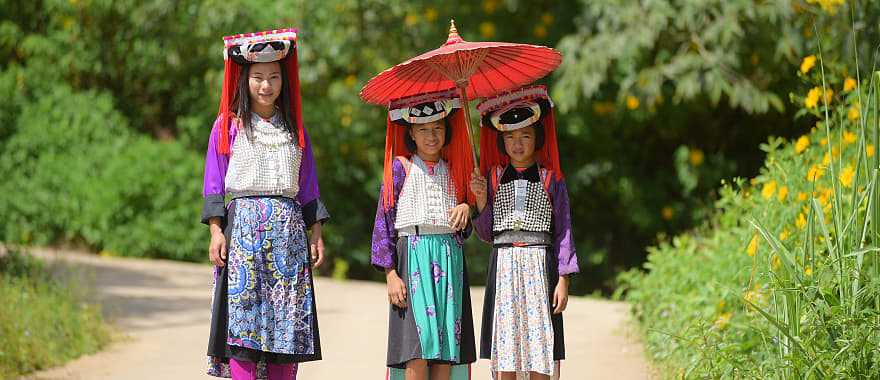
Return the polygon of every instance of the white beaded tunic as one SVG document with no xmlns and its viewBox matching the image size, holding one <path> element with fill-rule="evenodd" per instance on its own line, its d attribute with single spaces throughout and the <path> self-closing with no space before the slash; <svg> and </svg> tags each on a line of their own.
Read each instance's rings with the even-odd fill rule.
<svg viewBox="0 0 880 380">
<path fill-rule="evenodd" d="M 446 161 L 441 160 L 430 170 L 425 162 L 417 155 L 413 155 L 409 169 L 398 199 L 395 227 L 398 231 L 404 231 L 409 228 L 418 226 L 421 232 L 433 234 L 450 233 L 454 232 L 449 225 L 449 211 L 457 205 L 453 184 Z"/>
<path fill-rule="evenodd" d="M 286 129 L 281 115 L 277 112 L 268 122 L 252 112 L 252 139 L 244 130 L 240 131 L 233 144 L 228 170 L 225 177 L 226 193 L 233 198 L 249 196 L 281 196 L 295 199 L 299 191 L 299 174 L 302 157 L 302 149 L 293 142 L 290 132 Z"/>
<path fill-rule="evenodd" d="M 529 181 L 525 179 L 517 179 L 499 185 L 494 202 L 495 217 L 493 223 L 493 232 L 513 231 L 551 232 L 552 204 L 546 190 L 540 182 Z"/>
</svg>

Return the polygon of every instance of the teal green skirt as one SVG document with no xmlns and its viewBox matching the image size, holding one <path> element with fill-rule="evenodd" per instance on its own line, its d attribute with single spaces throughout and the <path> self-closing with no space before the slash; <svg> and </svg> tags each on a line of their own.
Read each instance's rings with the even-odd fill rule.
<svg viewBox="0 0 880 380">
<path fill-rule="evenodd" d="M 400 237 L 398 244 L 398 272 L 407 287 L 408 308 L 402 309 L 392 306 L 389 336 L 389 351 L 388 362 L 391 379 L 402 378 L 406 362 L 415 359 L 425 359 L 431 364 L 452 364 L 453 379 L 467 379 L 469 374 L 468 364 L 476 360 L 472 316 L 465 262 L 460 243 L 450 234 Z"/>
</svg>

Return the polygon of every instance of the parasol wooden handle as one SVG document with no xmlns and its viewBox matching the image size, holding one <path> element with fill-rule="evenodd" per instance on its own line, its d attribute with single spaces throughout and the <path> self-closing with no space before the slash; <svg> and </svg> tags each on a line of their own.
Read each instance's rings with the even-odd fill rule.
<svg viewBox="0 0 880 380">
<path fill-rule="evenodd" d="M 479 168 L 479 163 L 476 151 L 476 144 L 474 141 L 474 134 L 471 129 L 471 121 L 469 111 L 469 100 L 467 96 L 467 80 L 456 82 L 457 87 L 459 90 L 462 103 L 462 108 L 464 112 L 465 123 L 468 135 L 468 139 L 471 149 L 474 167 Z"/>
</svg>

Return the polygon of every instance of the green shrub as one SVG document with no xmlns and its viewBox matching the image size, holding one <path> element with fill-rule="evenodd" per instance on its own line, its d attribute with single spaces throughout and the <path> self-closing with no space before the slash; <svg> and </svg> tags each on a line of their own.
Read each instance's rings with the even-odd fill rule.
<svg viewBox="0 0 880 380">
<path fill-rule="evenodd" d="M 201 202 L 201 158 L 179 143 L 156 141 L 129 131 L 126 119 L 113 109 L 111 98 L 105 94 L 93 92 L 75 93 L 63 86 L 33 102 L 25 105 L 17 121 L 16 132 L 5 144 L 6 149 L 0 153 L 0 170 L 5 176 L 0 188 L 4 195 L 0 201 L 0 213 L 6 222 L 0 234 L 5 241 L 39 244 L 71 242 L 121 255 L 163 257 L 190 260 L 203 260 L 205 230 L 197 223 Z"/>
<path fill-rule="evenodd" d="M 4 378 L 13 378 L 26 373 L 59 365 L 82 355 L 96 352 L 109 342 L 109 334 L 103 324 L 100 309 L 89 301 L 89 290 L 76 280 L 81 274 L 73 273 L 69 268 L 46 266 L 26 254 L 13 251 L 0 257 L 0 302 L 3 306 L 0 310 L 0 371 Z"/>
<path fill-rule="evenodd" d="M 802 95 L 791 95 L 791 100 L 802 109 L 797 115 L 817 123 L 811 133 L 789 142 L 776 138 L 761 146 L 768 154 L 761 174 L 747 182 L 742 180 L 723 186 L 715 217 L 701 228 L 650 249 L 646 273 L 631 271 L 620 277 L 644 333 L 649 353 L 667 378 L 777 378 L 784 379 L 841 378 L 880 378 L 880 261 L 877 256 L 880 233 L 880 192 L 877 180 L 879 167 L 877 118 L 880 71 L 863 85 L 846 74 L 859 71 L 833 63 L 823 64 L 816 56 L 808 56 L 799 72 L 809 86 Z"/>
</svg>

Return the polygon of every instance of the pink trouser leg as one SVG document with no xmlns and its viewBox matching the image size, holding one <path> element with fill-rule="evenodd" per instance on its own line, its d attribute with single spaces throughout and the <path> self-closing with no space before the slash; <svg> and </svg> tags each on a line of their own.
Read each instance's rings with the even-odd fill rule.
<svg viewBox="0 0 880 380">
<path fill-rule="evenodd" d="M 257 380 L 256 367 L 256 363 L 252 362 L 245 361 L 241 361 L 234 359 L 230 359 L 230 367 L 231 375 L 233 380 Z"/>
<path fill-rule="evenodd" d="M 268 364 L 267 367 L 268 376 L 268 380 L 295 380 L 298 367 L 296 363 L 291 363 L 289 364 Z"/>
</svg>

